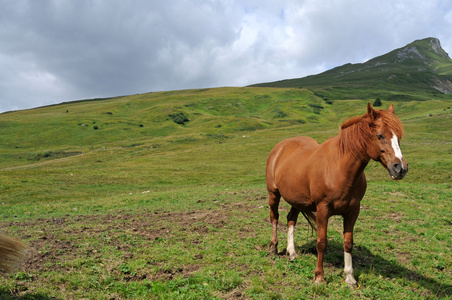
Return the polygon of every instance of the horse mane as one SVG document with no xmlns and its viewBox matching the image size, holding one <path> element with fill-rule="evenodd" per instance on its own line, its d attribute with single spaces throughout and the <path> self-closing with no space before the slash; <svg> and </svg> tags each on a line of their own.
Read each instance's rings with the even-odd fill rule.
<svg viewBox="0 0 452 300">
<path fill-rule="evenodd" d="M 339 142 L 341 153 L 352 153 L 357 159 L 368 159 L 367 148 L 374 138 L 373 128 L 375 127 L 375 120 L 381 118 L 384 124 L 397 136 L 400 141 L 404 135 L 404 130 L 401 121 L 392 113 L 385 110 L 376 111 L 376 116 L 374 119 L 367 113 L 361 116 L 354 117 L 342 123 L 339 135 Z"/>
</svg>

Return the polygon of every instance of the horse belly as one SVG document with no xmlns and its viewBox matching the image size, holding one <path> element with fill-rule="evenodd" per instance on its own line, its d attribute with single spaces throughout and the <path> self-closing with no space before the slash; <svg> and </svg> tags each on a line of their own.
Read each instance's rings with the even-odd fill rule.
<svg viewBox="0 0 452 300">
<path fill-rule="evenodd" d="M 283 199 L 292 206 L 302 211 L 309 210 L 315 211 L 315 202 L 312 200 L 308 190 L 304 186 L 296 185 L 287 185 L 283 184 L 279 187 L 279 191 Z"/>
</svg>

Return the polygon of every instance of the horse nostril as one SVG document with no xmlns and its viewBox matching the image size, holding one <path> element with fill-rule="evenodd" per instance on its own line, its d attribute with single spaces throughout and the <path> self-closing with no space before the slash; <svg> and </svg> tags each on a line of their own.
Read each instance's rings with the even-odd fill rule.
<svg viewBox="0 0 452 300">
<path fill-rule="evenodd" d="M 395 164 L 393 165 L 393 169 L 396 173 L 400 173 L 402 168 L 401 168 L 400 164 Z"/>
</svg>

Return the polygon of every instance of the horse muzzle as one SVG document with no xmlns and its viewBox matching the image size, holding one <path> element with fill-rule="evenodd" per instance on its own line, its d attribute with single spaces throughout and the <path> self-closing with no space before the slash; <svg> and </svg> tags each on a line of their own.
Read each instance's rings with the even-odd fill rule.
<svg viewBox="0 0 452 300">
<path fill-rule="evenodd" d="M 390 175 L 393 180 L 400 180 L 404 178 L 408 171 L 408 164 L 405 162 L 397 162 L 399 163 L 395 163 L 389 166 L 388 169 Z"/>
</svg>

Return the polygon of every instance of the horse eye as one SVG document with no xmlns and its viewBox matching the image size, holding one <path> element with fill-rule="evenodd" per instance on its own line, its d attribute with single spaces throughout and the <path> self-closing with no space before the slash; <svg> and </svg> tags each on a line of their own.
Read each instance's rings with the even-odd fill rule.
<svg viewBox="0 0 452 300">
<path fill-rule="evenodd" d="M 381 134 L 380 134 L 376 136 L 378 137 L 377 138 L 380 140 L 385 138 L 385 136 Z"/>
</svg>

